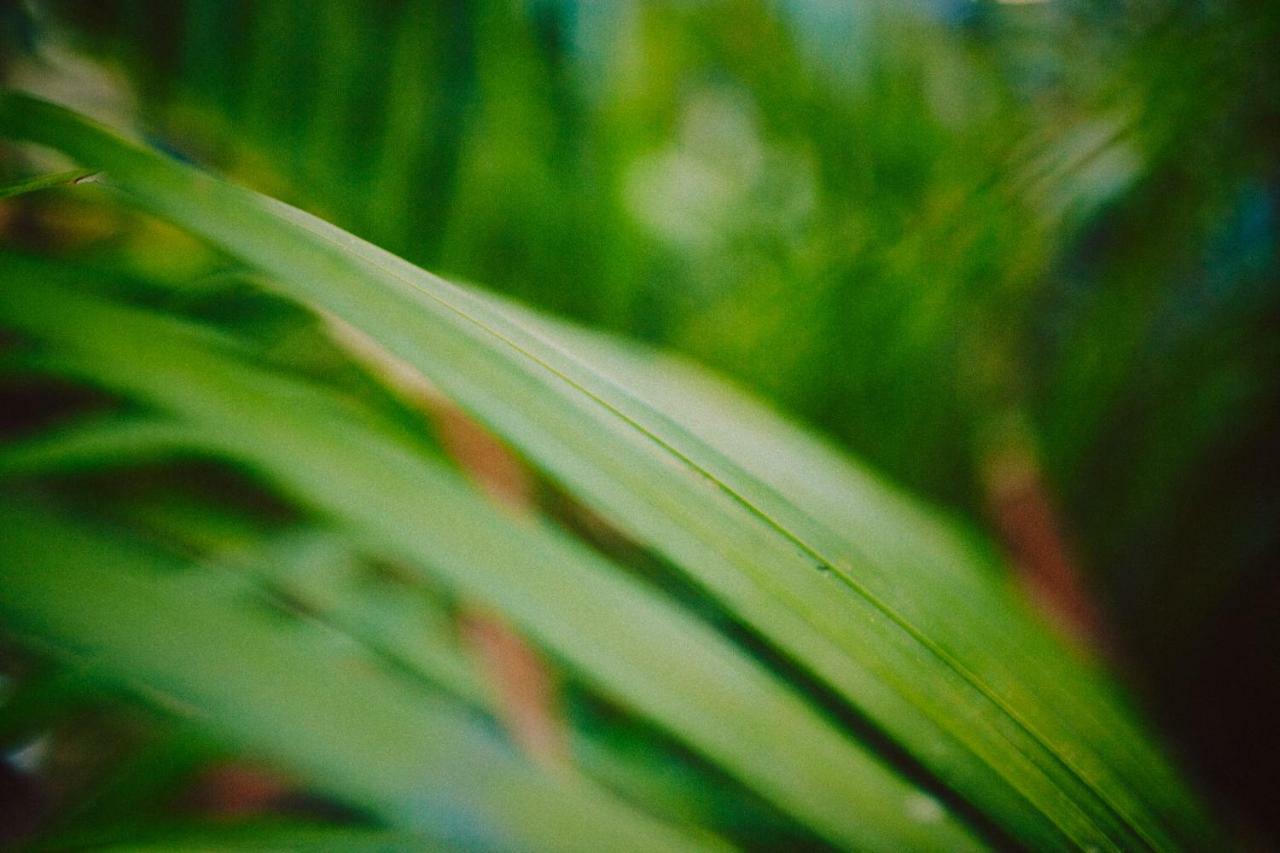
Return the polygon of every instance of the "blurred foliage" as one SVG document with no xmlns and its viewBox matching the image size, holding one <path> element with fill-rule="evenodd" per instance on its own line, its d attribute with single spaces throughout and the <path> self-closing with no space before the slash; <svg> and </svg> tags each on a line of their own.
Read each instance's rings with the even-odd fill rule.
<svg viewBox="0 0 1280 853">
<path fill-rule="evenodd" d="M 998 529 L 1000 463 L 1012 447 L 1043 482 L 1070 551 L 1112 627 L 1118 656 L 1194 765 L 1229 805 L 1274 826 L 1269 780 L 1280 757 L 1265 735 L 1280 703 L 1276 678 L 1280 475 L 1272 446 L 1280 407 L 1277 256 L 1280 14 L 1255 2 L 1008 3 L 614 2 L 551 0 L 452 2 L 62 0 L 5 10 L 8 77 L 31 88 L 64 86 L 64 101 L 154 130 L 165 146 L 314 212 L 432 271 L 484 285 L 563 316 L 677 350 L 729 374 L 833 437 L 891 479 L 968 519 Z M 74 256 L 97 264 L 123 262 L 175 279 L 222 263 L 174 234 L 159 261 L 82 217 Z"/>
</svg>

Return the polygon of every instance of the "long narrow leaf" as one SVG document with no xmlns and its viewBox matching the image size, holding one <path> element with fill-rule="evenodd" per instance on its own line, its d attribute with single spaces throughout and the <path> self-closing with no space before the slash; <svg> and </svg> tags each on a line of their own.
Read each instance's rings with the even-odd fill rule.
<svg viewBox="0 0 1280 853">
<path fill-rule="evenodd" d="M 0 186 L 0 199 L 15 197 L 28 193 L 57 186 L 63 186 L 77 183 L 93 174 L 92 170 L 78 169 L 43 175 L 28 178 Z"/>
<path fill-rule="evenodd" d="M 697 844 L 572 780 L 546 778 L 505 749 L 483 726 L 444 701 L 408 688 L 355 655 L 344 655 L 302 622 L 292 631 L 281 630 L 279 616 L 216 575 L 188 570 L 163 554 L 132 546 L 49 513 L 23 507 L 11 499 L 0 502 L 0 608 L 9 629 L 74 662 L 91 661 L 98 674 L 203 718 L 210 729 L 261 754 L 274 757 L 324 791 L 376 810 L 395 824 L 463 844 L 553 847 L 566 845 L 588 850 L 621 845 L 632 849 L 691 848 Z"/>
<path fill-rule="evenodd" d="M 12 285 L 0 291 L 0 316 L 19 330 L 54 346 L 64 370 L 169 410 L 172 415 L 195 422 L 221 452 L 268 475 L 276 483 L 351 532 L 373 552 L 393 554 L 418 567 L 430 569 L 459 595 L 493 606 L 616 701 L 653 720 L 832 841 L 857 848 L 888 849 L 922 845 L 961 849 L 974 844 L 968 830 L 953 816 L 931 804 L 922 820 L 911 817 L 922 794 L 719 634 L 582 545 L 548 527 L 509 520 L 445 465 L 429 460 L 318 388 L 244 363 L 204 331 L 162 317 L 120 307 L 63 288 L 35 262 L 12 257 L 0 262 Z"/>
<path fill-rule="evenodd" d="M 158 157 L 53 106 L 12 94 L 0 101 L 0 125 L 15 135 L 54 145 L 94 168 L 148 209 L 192 230 L 267 272 L 294 296 L 325 307 L 377 338 L 597 509 L 701 583 L 757 631 L 867 716 L 961 796 L 973 802 L 1024 841 L 1038 846 L 1169 847 L 1188 828 L 1173 825 L 1158 801 L 1183 799 L 1146 789 L 1151 769 L 1138 765 L 1103 742 L 1094 742 L 998 663 L 1000 655 L 956 641 L 963 634 L 945 620 L 947 587 L 935 590 L 929 578 L 886 571 L 854 552 L 823 523 L 778 497 L 773 489 L 711 447 L 492 305 L 305 214 Z M 941 606 L 924 607 L 937 593 Z"/>
</svg>

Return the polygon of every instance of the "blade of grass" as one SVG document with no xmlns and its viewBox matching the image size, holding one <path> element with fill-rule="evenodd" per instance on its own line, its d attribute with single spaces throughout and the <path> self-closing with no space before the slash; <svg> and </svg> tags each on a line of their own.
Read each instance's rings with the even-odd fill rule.
<svg viewBox="0 0 1280 853">
<path fill-rule="evenodd" d="M 196 429 L 188 425 L 152 417 L 108 415 L 41 432 L 21 442 L 10 444 L 0 456 L 0 475 L 10 476 L 67 472 L 116 464 L 155 460 L 200 447 L 203 443 Z"/>
<path fill-rule="evenodd" d="M 0 199 L 9 198 L 52 187 L 78 183 L 94 174 L 94 170 L 77 169 L 44 175 L 36 176 L 0 186 Z"/>
<path fill-rule="evenodd" d="M 937 641 L 932 628 L 903 604 L 930 598 L 930 580 L 881 574 L 870 561 L 851 561 L 828 529 L 780 499 L 757 479 L 559 349 L 469 294 L 298 211 L 225 184 L 135 147 L 57 108 L 12 95 L 0 103 L 0 121 L 17 135 L 46 143 L 110 172 L 111 180 L 146 208 L 194 231 L 273 275 L 287 292 L 325 307 L 374 336 L 606 516 L 694 577 L 764 636 L 864 713 L 947 784 L 1025 840 L 1039 846 L 1170 846 L 1171 830 L 1148 803 L 1148 794 L 1125 783 L 1109 766 L 1123 757 L 1097 755 L 1091 745 L 1054 725 L 1054 710 L 1032 695 L 1015 695 L 1000 682 L 986 650 L 972 656 Z"/>
<path fill-rule="evenodd" d="M 328 529 L 287 530 L 277 537 L 236 547 L 226 558 L 236 571 L 249 571 L 270 585 L 280 584 L 286 595 L 407 673 L 486 711 L 492 711 L 492 700 L 452 635 L 452 625 L 439 624 L 424 632 L 419 620 L 399 619 L 416 603 L 389 590 L 376 600 L 346 584 L 336 589 L 326 571 L 316 572 L 316 561 L 347 564 L 356 559 L 344 537 Z M 740 793 L 687 767 L 688 759 L 677 757 L 642 739 L 633 743 L 619 731 L 599 732 L 571 727 L 573 759 L 590 777 L 676 823 L 695 825 L 727 823 L 736 831 L 759 819 L 757 805 L 746 811 Z M 177 452 L 214 452 L 195 427 L 151 418 L 141 422 L 136 430 L 124 419 L 113 416 L 71 424 L 33 437 L 0 453 L 0 473 L 30 476 L 143 462 Z M 208 546 L 205 513 L 173 512 L 169 502 L 140 510 L 144 526 L 197 551 Z M 0 707 L 0 730 L 4 730 L 10 706 Z M 140 436 L 157 436 L 156 444 L 134 440 Z M 432 620 L 448 619 L 441 611 Z"/>
<path fill-rule="evenodd" d="M 293 851 L 301 853 L 418 853 L 425 849 L 448 851 L 469 849 L 441 838 L 426 838 L 392 830 L 259 820 L 231 826 L 201 825 L 162 827 L 140 832 L 84 832 L 66 837 L 64 849 L 88 849 L 110 851 L 162 851 L 166 853 L 216 853 L 239 850 L 260 851 Z"/>
<path fill-rule="evenodd" d="M 302 622 L 288 629 L 263 601 L 256 608 L 241 586 L 56 515 L 21 505 L 11 498 L 0 503 L 0 603 L 7 629 L 73 661 L 91 661 L 96 674 L 114 679 L 143 696 L 200 717 L 212 731 L 259 754 L 273 757 L 323 791 L 373 809 L 396 825 L 437 834 L 453 843 L 548 848 L 565 844 L 586 850 L 621 845 L 632 849 L 695 848 L 697 844 L 573 779 L 549 777 L 522 763 L 473 718 L 425 692 L 412 690 Z"/>
<path fill-rule="evenodd" d="M 0 291 L 0 313 L 17 329 L 55 346 L 59 365 L 68 372 L 131 395 L 195 423 L 229 456 L 256 470 L 325 515 L 375 553 L 392 553 L 446 581 L 457 595 L 492 606 L 614 700 L 651 719 L 834 842 L 863 849 L 900 849 L 903 845 L 963 849 L 975 843 L 954 816 L 934 807 L 922 821 L 911 818 L 911 804 L 921 800 L 914 788 L 716 632 L 575 541 L 546 526 L 512 520 L 469 486 L 460 474 L 428 458 L 321 388 L 247 365 L 207 330 L 78 294 L 57 283 L 70 272 L 13 256 L 1 261 L 0 276 L 14 283 Z"/>
<path fill-rule="evenodd" d="M 1134 791 L 1143 791 L 1160 809 L 1162 817 L 1192 838 L 1201 832 L 1206 816 L 1169 761 L 1152 744 L 1149 731 L 1105 674 L 1091 661 L 1069 653 L 1035 620 L 1004 579 L 1002 568 L 968 536 L 855 464 L 840 452 L 730 384 L 681 359 L 577 328 L 509 302 L 487 297 L 496 306 L 593 367 L 745 469 L 835 535 L 834 551 L 845 555 L 849 565 L 873 563 L 885 578 L 896 572 L 929 579 L 932 596 L 904 596 L 890 587 L 883 595 L 920 623 L 929 625 L 939 643 L 966 660 L 985 658 L 984 677 L 1012 703 L 1032 707 L 1041 725 L 1061 739 L 1099 745 L 1099 753 L 1123 758 L 1112 767 Z M 1077 760 L 1096 764 L 1100 758 L 1085 754 Z"/>
</svg>

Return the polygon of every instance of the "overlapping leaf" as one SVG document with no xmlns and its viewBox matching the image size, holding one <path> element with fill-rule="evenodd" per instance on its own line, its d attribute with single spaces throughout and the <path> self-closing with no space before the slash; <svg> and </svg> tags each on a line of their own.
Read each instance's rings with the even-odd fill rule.
<svg viewBox="0 0 1280 853">
<path fill-rule="evenodd" d="M 378 427 L 345 399 L 243 362 L 234 343 L 202 329 L 106 303 L 61 287 L 47 265 L 11 256 L 2 263 L 11 285 L 0 292 L 0 311 L 9 325 L 51 346 L 49 358 L 59 370 L 145 400 L 194 425 L 192 444 L 248 464 L 358 538 L 370 551 L 394 555 L 446 582 L 458 594 L 497 609 L 607 695 L 661 725 L 818 832 L 843 845 L 866 848 L 927 844 L 961 848 L 974 844 L 968 830 L 953 816 L 934 809 L 925 821 L 910 820 L 910 806 L 920 798 L 914 787 L 717 633 L 584 546 L 548 527 L 512 521 L 468 487 L 459 475 Z"/>
<path fill-rule="evenodd" d="M 1170 847 L 1196 839 L 1203 830 L 1197 810 L 1109 692 L 1043 638 L 937 529 L 841 472 L 805 483 L 782 465 L 749 461 L 751 454 L 774 451 L 828 469 L 823 452 L 783 439 L 771 424 L 764 443 L 689 428 L 636 398 L 582 359 L 491 301 L 429 275 L 310 216 L 158 157 L 53 106 L 12 95 L 0 102 L 0 126 L 16 136 L 54 145 L 95 170 L 143 207 L 200 235 L 265 272 L 294 298 L 326 308 L 366 332 L 414 367 L 583 500 L 697 582 L 765 640 L 861 713 L 951 789 L 1023 842 L 1038 846 Z M 324 491 L 316 472 L 272 470 L 301 493 Z M 827 789 L 820 784 L 787 794 L 788 809 Z M 342 505 L 345 521 L 375 528 L 379 521 Z M 307 461 L 342 452 L 337 443 L 307 448 Z M 539 616 L 514 601 L 505 604 L 529 628 Z M 840 501 L 860 495 L 872 511 L 841 512 Z M 571 651 L 530 628 L 566 658 Z M 834 812 L 823 808 L 824 829 L 830 834 Z M 230 402 L 242 388 L 222 389 Z"/>
<path fill-rule="evenodd" d="M 264 600 L 256 603 L 229 576 L 189 571 L 174 559 L 6 498 L 0 507 L 4 533 L 0 538 L 0 603 L 8 630 L 108 679 L 196 716 L 212 731 L 283 763 L 319 789 L 372 809 L 397 825 L 458 845 L 551 847 L 566 844 L 587 850 L 620 844 L 632 849 L 700 846 L 598 791 L 572 779 L 548 779 L 520 760 L 477 720 L 442 699 L 411 689 L 374 667 L 355 648 L 334 648 L 333 639 L 301 623 L 286 631 Z"/>
</svg>

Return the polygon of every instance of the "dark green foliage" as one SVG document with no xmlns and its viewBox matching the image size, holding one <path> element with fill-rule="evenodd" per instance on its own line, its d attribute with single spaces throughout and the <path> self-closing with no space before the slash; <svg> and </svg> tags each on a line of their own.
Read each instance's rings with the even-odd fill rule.
<svg viewBox="0 0 1280 853">
<path fill-rule="evenodd" d="M 414 263 L 571 319 L 680 352 L 728 373 L 968 524 L 994 522 L 1019 563 L 1026 557 L 1000 503 L 1001 466 L 1011 452 L 1031 470 L 1114 632 L 1112 643 L 1153 708 L 1244 801 L 1265 795 L 1236 781 L 1232 755 L 1248 754 L 1275 586 L 1264 571 L 1276 553 L 1275 465 L 1263 457 L 1277 406 L 1276 304 L 1274 15 L 1241 2 L 1102 10 L 1089 4 L 869 6 L 835 13 L 818 4 L 354 3 L 139 2 L 53 3 L 31 22 L 12 77 L 51 84 L 69 71 L 40 66 L 55 35 L 122 75 L 137 110 L 94 97 L 72 106 L 149 128 L 151 142 L 306 209 Z M 980 841 L 1162 848 L 1200 844 L 1210 830 L 1125 698 L 1024 614 L 988 544 L 888 489 L 870 473 L 693 368 L 439 281 L 297 213 L 221 187 L 17 99 L 6 102 L 5 132 L 60 148 L 106 183 L 24 197 L 5 235 L 24 252 L 4 261 L 4 326 L 46 348 L 12 350 L 14 375 L 69 376 L 109 392 L 96 402 L 26 377 L 45 404 L 81 418 L 26 418 L 4 464 L 8 476 L 41 492 L 70 531 L 84 514 L 111 521 L 102 547 L 136 534 L 203 555 L 238 548 L 282 558 L 303 540 L 346 555 L 330 565 L 405 562 L 428 611 L 393 617 L 343 605 L 353 586 L 324 572 L 263 581 L 269 597 L 349 638 L 371 656 L 490 718 L 497 712 L 451 633 L 460 599 L 493 605 L 545 651 L 587 703 L 617 704 L 623 719 L 604 740 L 583 735 L 577 759 L 588 776 L 669 822 L 704 826 L 734 843 L 893 844 L 920 830 L 933 847 Z M 548 533 L 564 590 L 544 596 L 464 571 L 469 550 L 510 572 L 540 546 L 467 492 L 419 410 L 331 324 L 334 315 L 368 333 L 499 436 L 542 476 L 540 496 L 569 532 L 608 528 L 586 546 L 558 526 Z M 557 612 L 571 592 L 644 602 L 709 651 L 664 687 L 619 662 L 644 643 L 626 606 L 600 622 Z M 755 723 L 697 695 L 716 657 L 782 707 L 794 752 L 773 756 L 746 733 Z M 59 243 L 58 216 L 109 221 L 108 237 Z M 453 488 L 460 508 L 434 535 L 413 520 Z M 443 620 L 437 644 L 407 641 L 398 619 Z M 69 293 L 42 308 L 33 279 L 99 295 L 82 303 Z M 159 365 L 184 340 L 191 362 L 142 378 L 133 364 Z M 627 759 L 613 739 L 637 730 L 646 760 Z M 653 768 L 688 760 L 691 775 L 677 784 Z M 428 491 L 404 474 L 419 469 L 441 479 Z"/>
</svg>

